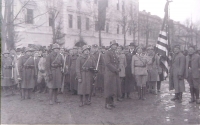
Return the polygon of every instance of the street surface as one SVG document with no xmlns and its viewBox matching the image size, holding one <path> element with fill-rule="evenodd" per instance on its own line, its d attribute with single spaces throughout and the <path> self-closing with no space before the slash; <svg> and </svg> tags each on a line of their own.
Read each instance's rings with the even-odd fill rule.
<svg viewBox="0 0 200 125">
<path fill-rule="evenodd" d="M 169 92 L 168 87 L 168 82 L 163 82 L 161 92 L 157 95 L 148 94 L 145 101 L 138 100 L 136 91 L 131 95 L 132 99 L 126 99 L 121 102 L 116 102 L 117 106 L 114 110 L 108 110 L 104 108 L 105 102 L 103 98 L 97 97 L 92 98 L 92 105 L 90 106 L 79 107 L 79 97 L 68 94 L 64 95 L 59 95 L 60 104 L 50 105 L 48 99 L 48 94 L 37 94 L 33 95 L 31 100 L 20 101 L 20 96 L 18 92 L 15 96 L 3 97 L 1 99 L 1 123 L 4 124 L 100 124 L 104 125 L 107 124 L 111 125 L 118 124 L 142 124 L 147 125 L 176 124 L 200 124 L 200 105 L 193 103 L 194 104 L 189 104 L 190 97 L 188 83 L 186 83 L 186 91 L 183 95 L 183 102 L 181 103 L 170 101 L 170 99 L 174 96 L 173 91 Z"/>
</svg>

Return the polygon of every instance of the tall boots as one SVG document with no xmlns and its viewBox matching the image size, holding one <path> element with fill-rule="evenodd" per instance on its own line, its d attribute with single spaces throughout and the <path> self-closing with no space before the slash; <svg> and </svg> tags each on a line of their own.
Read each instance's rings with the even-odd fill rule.
<svg viewBox="0 0 200 125">
<path fill-rule="evenodd" d="M 80 103 L 79 107 L 83 107 L 84 105 L 83 99 L 83 95 L 80 95 Z"/>
<path fill-rule="evenodd" d="M 137 91 L 138 89 L 138 99 L 141 100 L 142 96 L 142 89 L 139 85 Z"/>
<path fill-rule="evenodd" d="M 178 100 L 178 95 L 180 94 L 176 93 L 175 92 L 175 96 L 170 100 L 173 101 Z"/>
<path fill-rule="evenodd" d="M 195 87 L 194 91 L 195 89 L 194 93 L 196 97 L 196 101 L 198 104 L 199 96 L 199 89 L 196 89 Z"/>
<path fill-rule="evenodd" d="M 138 99 L 141 100 L 145 100 L 146 98 L 145 97 L 146 91 L 146 87 L 139 87 L 138 85 Z"/>
<path fill-rule="evenodd" d="M 182 94 L 184 93 L 180 92 L 178 94 L 178 102 L 181 103 L 182 101 Z"/>
<path fill-rule="evenodd" d="M 105 99 L 105 108 L 111 110 L 112 109 L 111 104 L 111 100 L 112 102 L 111 97 L 109 97 Z"/>
<path fill-rule="evenodd" d="M 195 92 L 194 88 L 192 88 L 190 87 L 191 98 L 192 99 L 188 102 L 191 103 L 195 102 L 195 95 L 194 90 Z"/>
<path fill-rule="evenodd" d="M 142 100 L 143 100 L 147 99 L 145 97 L 146 91 L 146 87 L 142 87 L 142 98 L 141 96 Z"/>
<path fill-rule="evenodd" d="M 161 85 L 161 81 L 157 81 L 157 91 L 160 92 Z"/>
</svg>

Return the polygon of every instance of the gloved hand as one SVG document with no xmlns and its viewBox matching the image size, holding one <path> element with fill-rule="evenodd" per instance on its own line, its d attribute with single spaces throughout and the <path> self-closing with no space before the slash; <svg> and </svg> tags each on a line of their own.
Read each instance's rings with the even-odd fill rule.
<svg viewBox="0 0 200 125">
<path fill-rule="evenodd" d="M 53 79 L 53 75 L 51 74 L 49 74 L 49 81 L 52 81 Z"/>
</svg>

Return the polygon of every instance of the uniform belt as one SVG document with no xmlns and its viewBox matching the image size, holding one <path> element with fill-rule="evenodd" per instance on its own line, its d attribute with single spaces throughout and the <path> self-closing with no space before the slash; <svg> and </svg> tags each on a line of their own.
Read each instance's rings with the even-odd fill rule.
<svg viewBox="0 0 200 125">
<path fill-rule="evenodd" d="M 144 66 L 134 66 L 137 67 L 146 67 Z"/>
<path fill-rule="evenodd" d="M 24 66 L 25 69 L 33 69 L 35 67 L 31 65 L 29 66 Z"/>
</svg>

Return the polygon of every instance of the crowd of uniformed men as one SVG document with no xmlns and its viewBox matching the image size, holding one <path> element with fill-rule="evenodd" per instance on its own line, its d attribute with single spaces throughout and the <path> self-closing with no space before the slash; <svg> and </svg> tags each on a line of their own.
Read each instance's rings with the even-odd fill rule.
<svg viewBox="0 0 200 125">
<path fill-rule="evenodd" d="M 156 53 L 155 47 L 149 46 L 143 48 L 132 43 L 128 46 L 119 46 L 117 42 L 113 40 L 108 47 L 100 47 L 95 44 L 91 46 L 85 45 L 82 47 L 75 47 L 71 49 L 67 49 L 61 48 L 58 44 L 54 44 L 49 48 L 41 47 L 37 49 L 29 47 L 23 49 L 18 47 L 16 50 L 5 51 L 2 56 L 2 67 L 1 76 L 2 80 L 1 85 L 6 95 L 14 94 L 14 91 L 20 90 L 21 98 L 22 100 L 31 99 L 31 93 L 35 92 L 44 93 L 49 92 L 49 104 L 52 105 L 59 102 L 57 95 L 61 93 L 71 92 L 71 94 L 80 96 L 80 102 L 79 106 L 90 105 L 92 101 L 92 97 L 97 93 L 105 98 L 105 109 L 111 109 L 116 107 L 114 100 L 122 102 L 125 98 L 131 99 L 130 94 L 134 91 L 138 93 L 138 100 L 145 100 L 145 96 L 146 92 L 153 94 L 158 94 L 160 91 L 162 81 L 165 80 L 163 73 L 162 56 Z M 179 45 L 173 46 L 173 52 L 170 65 L 169 78 L 169 89 L 171 90 L 175 89 L 175 96 L 170 100 L 181 102 L 182 100 L 182 95 L 185 90 L 184 78 L 189 82 L 191 97 L 190 103 L 196 102 L 199 103 L 199 95 L 200 57 L 194 46 L 190 46 L 187 51 L 189 53 L 182 52 Z"/>
</svg>

